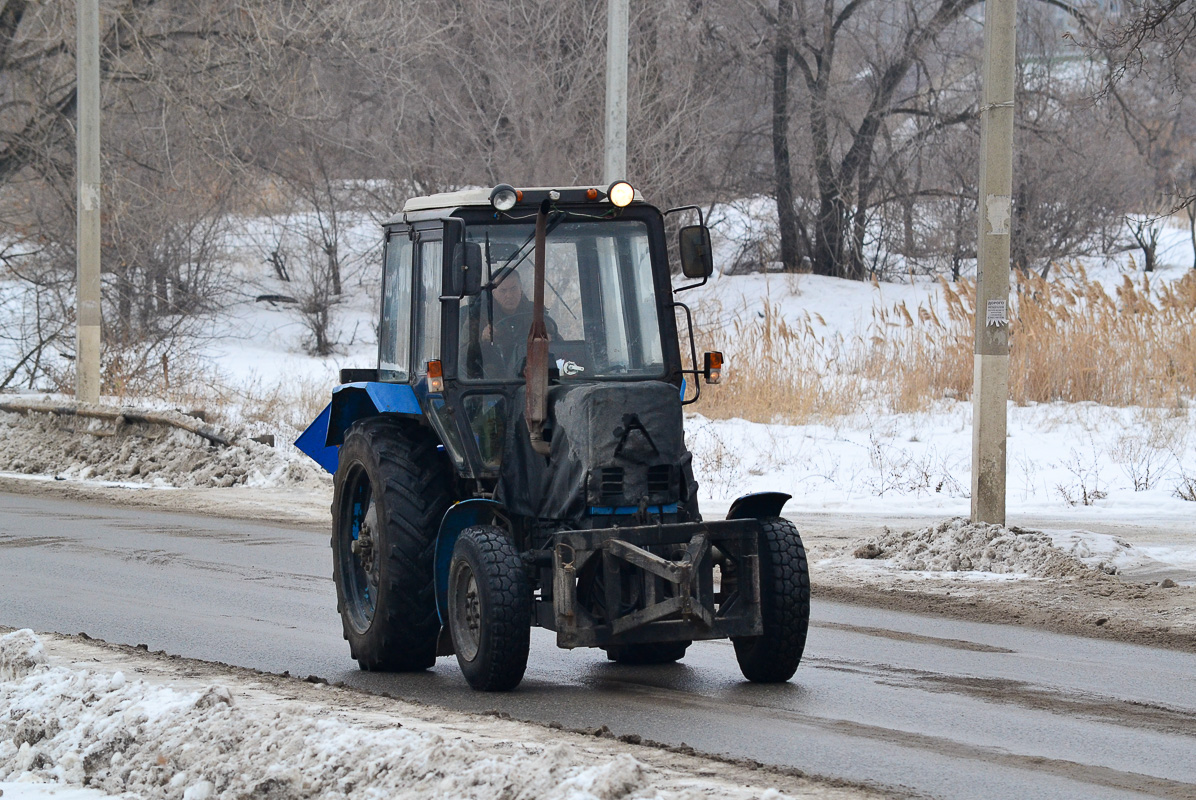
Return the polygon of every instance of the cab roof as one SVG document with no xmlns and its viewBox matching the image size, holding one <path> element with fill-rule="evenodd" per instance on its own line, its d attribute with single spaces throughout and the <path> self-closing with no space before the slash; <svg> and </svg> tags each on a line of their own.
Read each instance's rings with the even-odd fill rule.
<svg viewBox="0 0 1196 800">
<path fill-rule="evenodd" d="M 477 187 L 410 198 L 404 204 L 401 212 L 387 223 L 402 222 L 406 213 L 454 209 L 466 207 L 489 208 L 493 187 Z M 515 187 L 523 195 L 516 207 L 535 207 L 552 191 L 560 192 L 560 203 L 584 203 L 607 204 L 606 187 L 594 186 L 572 186 L 568 187 Z M 643 202 L 643 196 L 635 189 L 633 203 Z M 592 190 L 597 192 L 597 198 L 591 200 L 586 194 Z"/>
</svg>

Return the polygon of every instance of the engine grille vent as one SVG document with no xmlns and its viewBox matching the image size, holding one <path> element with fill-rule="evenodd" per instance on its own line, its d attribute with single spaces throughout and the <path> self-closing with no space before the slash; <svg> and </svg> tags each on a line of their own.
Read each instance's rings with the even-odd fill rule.
<svg viewBox="0 0 1196 800">
<path fill-rule="evenodd" d="M 609 467 L 600 469 L 600 495 L 604 498 L 612 498 L 622 496 L 624 488 L 624 471 L 622 467 Z"/>
<path fill-rule="evenodd" d="M 647 471 L 647 486 L 649 494 L 664 493 L 669 492 L 672 487 L 672 471 L 671 466 L 666 464 L 649 467 Z"/>
</svg>

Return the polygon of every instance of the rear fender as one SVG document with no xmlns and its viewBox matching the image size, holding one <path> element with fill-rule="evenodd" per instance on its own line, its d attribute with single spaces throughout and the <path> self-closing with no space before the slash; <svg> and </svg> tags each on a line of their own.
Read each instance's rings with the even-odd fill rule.
<svg viewBox="0 0 1196 800">
<path fill-rule="evenodd" d="M 442 520 L 435 545 L 434 566 L 434 577 L 437 612 L 443 626 L 448 618 L 447 600 L 449 571 L 453 549 L 460 533 L 467 528 L 475 525 L 492 524 L 503 509 L 502 505 L 494 500 L 484 499 L 470 499 L 455 504 L 449 508 Z"/>
<path fill-rule="evenodd" d="M 422 418 L 422 413 L 414 391 L 410 385 L 378 382 L 355 382 L 334 387 L 331 402 L 297 439 L 295 445 L 330 473 L 335 473 L 338 461 L 339 446 L 343 443 L 345 431 L 356 421 L 385 413 Z"/>
<path fill-rule="evenodd" d="M 779 517 L 786 502 L 791 499 L 791 495 L 779 492 L 763 492 L 745 495 L 738 498 L 732 503 L 727 515 L 727 520 L 752 518 L 761 519 Z"/>
</svg>

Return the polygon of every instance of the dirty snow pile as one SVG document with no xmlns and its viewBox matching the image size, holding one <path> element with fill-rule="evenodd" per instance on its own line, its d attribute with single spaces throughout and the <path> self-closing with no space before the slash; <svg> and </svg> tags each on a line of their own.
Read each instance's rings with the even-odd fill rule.
<svg viewBox="0 0 1196 800">
<path fill-rule="evenodd" d="M 315 717 L 310 707 L 283 701 L 266 712 L 244 708 L 227 688 L 217 685 L 193 693 L 128 679 L 121 673 L 50 665 L 42 642 L 28 629 L 0 636 L 0 782 L 54 781 L 64 785 L 89 786 L 110 794 L 132 793 L 135 797 L 198 800 L 246 798 L 439 798 L 448 797 L 573 800 L 698 797 L 700 792 L 672 791 L 654 785 L 663 775 L 626 753 L 607 758 L 583 757 L 564 745 L 504 742 L 502 750 L 429 732 L 409 730 L 393 719 L 382 729 L 351 723 L 328 713 Z M 780 800 L 781 794 L 769 789 L 764 795 Z"/>
<path fill-rule="evenodd" d="M 983 523 L 974 523 L 962 518 L 955 518 L 924 528 L 896 533 L 886 528 L 882 535 L 854 543 L 852 554 L 859 559 L 884 559 L 887 565 L 899 570 L 922 572 L 976 572 L 1048 578 L 1079 577 L 1095 573 L 1118 574 L 1123 566 L 1143 560 L 1133 546 L 1115 537 L 1084 532 L 1047 532 Z"/>
<path fill-rule="evenodd" d="M 37 413 L 0 413 L 0 471 L 54 475 L 62 478 L 116 481 L 160 487 L 205 487 L 322 485 L 328 482 L 327 474 L 303 455 L 280 453 L 271 447 L 244 439 L 227 446 L 213 445 L 198 435 L 171 426 L 136 423 L 113 423 L 102 420 Z"/>
</svg>

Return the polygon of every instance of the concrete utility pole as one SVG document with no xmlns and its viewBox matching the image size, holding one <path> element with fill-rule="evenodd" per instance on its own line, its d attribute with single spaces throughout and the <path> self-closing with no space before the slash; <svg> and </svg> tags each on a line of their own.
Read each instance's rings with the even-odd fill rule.
<svg viewBox="0 0 1196 800">
<path fill-rule="evenodd" d="M 99 111 L 100 99 L 99 60 L 99 23 L 98 0 L 78 0 L 77 5 L 77 246 L 77 301 L 76 400 L 82 403 L 97 403 L 99 398 L 100 378 L 99 374 L 101 330 L 100 265 L 100 200 L 101 196 Z"/>
<path fill-rule="evenodd" d="M 604 182 L 608 185 L 614 181 L 626 179 L 627 119 L 628 36 L 629 20 L 629 0 L 608 0 L 608 39 L 606 85 L 606 104 L 604 162 Z"/>
<path fill-rule="evenodd" d="M 1004 524 L 1006 520 L 1007 414 L 1009 370 L 1008 300 L 1010 281 L 1010 245 L 1014 112 L 1016 0 L 988 0 L 985 4 L 981 160 L 979 191 L 978 259 L 973 406 L 973 443 L 971 505 L 971 521 Z"/>
</svg>

